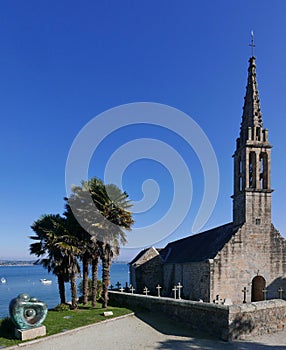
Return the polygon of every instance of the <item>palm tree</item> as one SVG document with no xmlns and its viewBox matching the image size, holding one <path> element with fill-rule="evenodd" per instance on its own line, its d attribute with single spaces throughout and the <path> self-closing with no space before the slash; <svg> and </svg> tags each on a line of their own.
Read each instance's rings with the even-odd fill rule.
<svg viewBox="0 0 286 350">
<path fill-rule="evenodd" d="M 89 232 L 91 241 L 94 243 L 94 249 L 90 249 L 93 255 L 92 261 L 93 281 L 93 294 L 96 302 L 97 271 L 98 253 L 102 262 L 103 302 L 103 308 L 107 307 L 108 299 L 108 288 L 110 281 L 110 269 L 113 257 L 119 255 L 119 244 L 126 244 L 126 235 L 124 230 L 130 230 L 133 223 L 132 214 L 128 209 L 131 207 L 127 192 L 122 192 L 116 185 L 106 185 L 99 179 L 95 177 L 87 181 L 83 181 L 81 185 L 72 187 L 73 194 L 68 199 L 68 204 L 74 216 L 84 230 Z"/>
<path fill-rule="evenodd" d="M 77 309 L 78 305 L 77 290 L 76 277 L 80 272 L 80 268 L 78 263 L 77 258 L 80 254 L 80 247 L 78 246 L 78 242 L 76 237 L 69 233 L 66 227 L 66 220 L 59 224 L 61 225 L 62 235 L 61 239 L 55 244 L 63 253 L 65 261 L 65 264 L 68 268 L 69 277 L 71 285 L 72 304 L 71 307 L 73 309 Z"/>
<path fill-rule="evenodd" d="M 110 270 L 112 262 L 112 258 L 118 255 L 120 250 L 119 246 L 126 243 L 126 235 L 122 228 L 125 230 L 130 230 L 133 223 L 132 213 L 128 210 L 132 205 L 128 199 L 128 195 L 126 192 L 122 192 L 118 187 L 112 184 L 110 185 L 104 185 L 100 179 L 92 178 L 87 185 L 92 199 L 100 213 L 105 218 L 100 220 L 100 225 L 101 231 L 97 233 L 97 237 L 101 260 L 102 262 L 103 302 L 102 307 L 106 309 L 108 302 L 108 287 L 110 283 Z"/>
<path fill-rule="evenodd" d="M 67 224 L 67 220 L 59 215 L 51 215 L 45 215 L 31 225 L 31 227 L 38 236 L 31 236 L 30 238 L 39 241 L 30 245 L 30 253 L 39 256 L 46 256 L 36 262 L 40 263 L 50 271 L 57 275 L 60 295 L 60 299 L 61 303 L 66 303 L 65 292 L 65 287 L 64 283 L 70 280 L 72 296 L 72 307 L 73 309 L 77 308 L 77 299 L 76 274 L 80 272 L 79 267 L 76 257 L 80 254 L 80 249 L 78 246 L 76 237 L 69 233 Z"/>
<path fill-rule="evenodd" d="M 97 280 L 98 282 L 98 266 L 99 254 L 99 250 L 98 243 L 95 243 L 96 247 L 94 250 L 94 252 L 92 255 L 91 266 L 92 264 L 92 284 L 91 288 L 92 292 L 92 307 L 96 307 L 97 299 L 98 285 Z"/>
<path fill-rule="evenodd" d="M 86 223 L 90 212 L 87 209 L 89 204 L 86 200 L 86 193 L 79 187 L 73 187 L 73 192 L 70 198 L 65 198 L 66 202 L 66 210 L 64 214 L 67 219 L 68 224 L 73 235 L 77 237 L 80 248 L 80 252 L 79 258 L 81 259 L 83 268 L 83 281 L 82 285 L 83 299 L 83 305 L 87 304 L 89 295 L 88 272 L 90 263 L 92 267 L 92 307 L 96 306 L 98 270 L 98 261 L 99 253 L 96 238 L 84 229 L 79 223 L 77 219 L 83 216 Z M 71 208 L 72 205 L 73 211 Z M 75 217 L 76 214 L 77 220 Z M 90 195 L 88 195 L 89 199 Z"/>
<path fill-rule="evenodd" d="M 90 235 L 81 227 L 75 218 L 73 213 L 68 203 L 68 198 L 64 198 L 66 202 L 64 216 L 66 217 L 67 223 L 69 230 L 78 240 L 78 248 L 80 245 L 80 254 L 79 258 L 80 258 L 82 262 L 83 284 L 83 305 L 87 304 L 88 300 L 88 269 L 90 261 L 90 256 L 88 248 L 88 240 Z"/>
<path fill-rule="evenodd" d="M 41 264 L 48 269 L 48 272 L 52 271 L 57 277 L 60 297 L 60 303 L 66 303 L 65 288 L 65 282 L 68 282 L 69 278 L 68 273 L 68 268 L 65 262 L 64 256 L 60 248 L 56 244 L 58 240 L 61 233 L 59 231 L 56 223 L 60 221 L 61 219 L 60 215 L 49 215 L 45 215 L 41 217 L 30 226 L 37 235 L 38 236 L 30 236 L 30 238 L 38 242 L 30 244 L 30 253 L 34 254 L 38 257 L 46 256 L 45 257 L 37 260 L 36 264 Z"/>
</svg>

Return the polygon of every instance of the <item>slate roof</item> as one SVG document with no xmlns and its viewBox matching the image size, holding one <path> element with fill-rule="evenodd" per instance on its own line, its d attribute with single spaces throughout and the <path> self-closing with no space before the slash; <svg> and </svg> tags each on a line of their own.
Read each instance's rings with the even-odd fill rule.
<svg viewBox="0 0 286 350">
<path fill-rule="evenodd" d="M 132 265 L 133 264 L 143 256 L 145 252 L 149 250 L 151 248 L 146 248 L 142 250 L 135 256 L 135 257 L 130 263 L 129 261 L 129 265 Z"/>
<path fill-rule="evenodd" d="M 165 263 L 175 263 L 196 262 L 203 261 L 209 259 L 214 258 L 217 254 L 224 246 L 230 239 L 234 235 L 233 227 L 233 223 L 230 223 L 223 225 L 198 234 L 194 235 L 169 243 L 160 253 Z"/>
<path fill-rule="evenodd" d="M 138 261 L 146 252 L 152 248 L 152 247 L 147 247 L 149 248 L 146 248 L 140 251 L 130 263 L 129 261 L 129 265 L 132 265 Z M 157 250 L 157 251 L 161 256 L 161 252 L 164 251 L 165 248 L 154 248 L 153 246 L 153 248 Z M 165 257 L 165 256 L 164 254 L 162 257 L 163 261 Z"/>
</svg>

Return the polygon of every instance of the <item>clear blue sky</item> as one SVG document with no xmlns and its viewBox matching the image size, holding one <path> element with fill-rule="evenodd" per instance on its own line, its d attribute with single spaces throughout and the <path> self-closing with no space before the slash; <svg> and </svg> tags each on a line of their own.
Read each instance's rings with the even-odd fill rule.
<svg viewBox="0 0 286 350">
<path fill-rule="evenodd" d="M 132 102 L 150 101 L 172 106 L 188 114 L 200 125 L 213 145 L 218 161 L 220 173 L 220 191 L 215 209 L 204 229 L 232 221 L 232 156 L 240 126 L 250 50 L 250 30 L 255 32 L 258 83 L 264 124 L 269 130 L 269 137 L 273 145 L 272 160 L 273 221 L 282 234 L 286 235 L 285 201 L 286 195 L 285 137 L 286 121 L 286 27 L 285 23 L 286 1 L 280 0 L 271 2 L 267 0 L 169 1 L 75 1 L 1 0 L 0 5 L 0 74 L 1 156 L 0 208 L 1 222 L 0 258 L 29 258 L 30 226 L 42 213 L 63 213 L 65 190 L 65 164 L 71 144 L 82 127 L 97 114 L 116 106 Z M 143 160 L 130 166 L 131 175 L 124 180 L 124 185 L 131 198 L 140 199 L 141 182 L 147 177 L 154 177 L 158 182 L 162 179 L 161 193 L 164 200 L 159 201 L 153 210 L 137 216 L 137 224 L 152 222 L 153 217 L 162 215 L 169 200 L 170 179 L 164 168 L 152 161 Z M 101 152 L 91 165 L 90 174 L 100 176 L 107 150 L 116 149 L 122 141 L 136 137 L 155 137 L 176 146 L 176 140 L 159 128 L 150 127 L 143 130 L 129 130 L 123 135 L 115 134 L 111 140 L 101 147 Z M 170 239 L 176 239 L 191 233 L 192 224 L 202 195 L 199 165 L 192 153 L 181 145 L 177 148 L 188 164 L 193 164 L 194 206 L 186 219 Z M 121 258 L 131 257 L 135 252 L 125 250 Z"/>
</svg>

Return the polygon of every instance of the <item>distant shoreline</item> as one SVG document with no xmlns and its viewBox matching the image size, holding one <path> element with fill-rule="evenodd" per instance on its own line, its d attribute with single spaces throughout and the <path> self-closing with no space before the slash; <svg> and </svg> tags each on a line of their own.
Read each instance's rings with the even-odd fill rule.
<svg viewBox="0 0 286 350">
<path fill-rule="evenodd" d="M 18 261 L 17 261 L 4 260 L 0 261 L 0 267 L 3 266 L 31 266 L 35 265 L 35 261 Z"/>
<path fill-rule="evenodd" d="M 5 267 L 10 266 L 38 266 L 41 264 L 35 264 L 36 261 L 0 261 L 0 267 L 3 266 Z M 115 261 L 111 263 L 114 264 L 124 264 L 128 265 L 128 262 L 122 261 Z M 101 265 L 101 262 L 100 263 Z"/>
<path fill-rule="evenodd" d="M 6 267 L 13 266 L 17 267 L 24 266 L 38 266 L 34 264 L 0 264 L 0 267 L 3 267 L 1 266 Z"/>
</svg>

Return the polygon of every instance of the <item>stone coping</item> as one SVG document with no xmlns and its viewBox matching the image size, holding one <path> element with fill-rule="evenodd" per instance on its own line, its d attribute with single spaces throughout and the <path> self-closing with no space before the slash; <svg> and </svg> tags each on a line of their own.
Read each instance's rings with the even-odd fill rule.
<svg viewBox="0 0 286 350">
<path fill-rule="evenodd" d="M 286 302 L 285 300 L 277 299 L 271 299 L 269 300 L 256 302 L 241 304 L 236 304 L 228 306 L 229 308 L 229 312 L 230 314 L 246 312 L 252 312 L 260 310 L 270 309 L 277 308 L 285 307 L 286 309 Z"/>
<path fill-rule="evenodd" d="M 202 302 L 183 299 L 177 299 L 166 297 L 148 296 L 140 294 L 136 294 L 114 291 L 109 291 L 109 293 L 121 295 L 125 295 L 132 298 L 132 297 L 135 298 L 147 301 L 150 300 L 154 301 L 158 303 L 163 302 L 168 302 L 168 304 L 180 304 L 180 306 L 192 306 L 193 308 L 202 309 L 207 309 L 209 310 L 211 308 L 215 309 L 228 310 L 230 306 L 226 305 L 222 305 L 213 303 Z"/>
<path fill-rule="evenodd" d="M 140 294 L 136 294 L 114 291 L 108 291 L 111 293 L 122 295 L 126 295 L 130 297 L 138 298 L 144 300 L 150 300 L 158 302 L 162 301 L 168 301 L 169 304 L 175 304 L 179 303 L 183 306 L 188 306 L 192 305 L 192 307 L 200 309 L 207 309 L 211 308 L 216 309 L 228 310 L 230 314 L 234 313 L 245 312 L 250 312 L 254 311 L 279 307 L 279 308 L 284 307 L 286 308 L 286 301 L 281 299 L 271 299 L 264 301 L 254 302 L 242 304 L 224 305 L 212 303 L 202 302 L 183 299 L 177 299 L 166 297 L 148 296 Z"/>
</svg>

